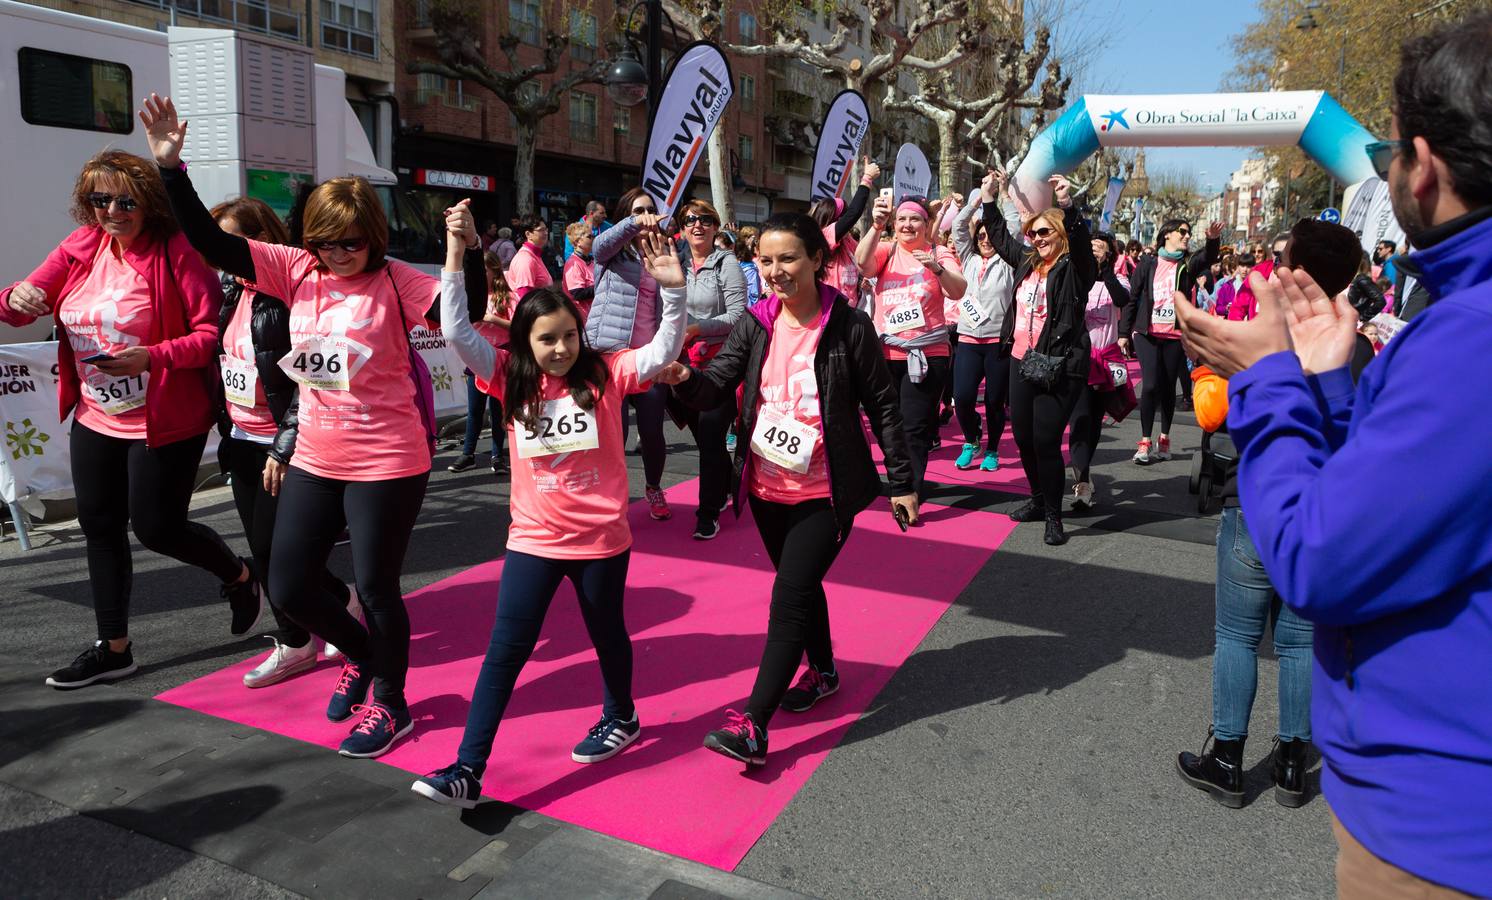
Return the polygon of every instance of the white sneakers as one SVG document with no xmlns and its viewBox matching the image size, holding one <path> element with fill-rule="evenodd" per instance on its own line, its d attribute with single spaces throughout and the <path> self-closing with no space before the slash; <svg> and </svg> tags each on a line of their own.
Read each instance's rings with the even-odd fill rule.
<svg viewBox="0 0 1492 900">
<path fill-rule="evenodd" d="M 365 625 L 365 616 L 363 607 L 359 600 L 355 587 L 349 585 L 350 596 L 348 603 L 348 612 L 357 620 L 360 625 Z M 324 646 L 324 654 L 327 659 L 335 660 L 341 658 L 341 651 L 329 642 Z"/>
<path fill-rule="evenodd" d="M 1134 462 L 1141 465 L 1148 465 L 1152 460 L 1151 452 L 1152 442 L 1148 439 L 1141 438 L 1137 444 L 1137 450 L 1133 457 Z"/>
<path fill-rule="evenodd" d="M 1076 482 L 1073 487 L 1073 504 L 1074 508 L 1078 508 L 1087 509 L 1093 507 L 1094 487 L 1091 482 Z"/>
<path fill-rule="evenodd" d="M 244 685 L 249 688 L 259 688 L 272 685 L 315 666 L 317 661 L 317 654 L 314 637 L 305 646 L 298 648 L 290 647 L 280 642 L 271 635 L 266 635 L 275 645 L 269 655 L 256 667 L 242 678 Z"/>
</svg>

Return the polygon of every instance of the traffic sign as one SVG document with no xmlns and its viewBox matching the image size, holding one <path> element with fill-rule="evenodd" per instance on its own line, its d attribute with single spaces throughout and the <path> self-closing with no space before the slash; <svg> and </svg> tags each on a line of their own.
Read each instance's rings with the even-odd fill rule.
<svg viewBox="0 0 1492 900">
<path fill-rule="evenodd" d="M 1330 207 L 1321 211 L 1317 218 L 1322 221 L 1336 224 L 1340 224 L 1342 216 L 1339 209 Z"/>
</svg>

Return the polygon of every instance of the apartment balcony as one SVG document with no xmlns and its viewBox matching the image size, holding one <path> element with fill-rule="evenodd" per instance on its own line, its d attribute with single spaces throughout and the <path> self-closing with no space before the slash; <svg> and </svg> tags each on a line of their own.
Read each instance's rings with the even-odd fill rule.
<svg viewBox="0 0 1492 900">
<path fill-rule="evenodd" d="M 298 42 L 304 39 L 304 17 L 302 13 L 278 6 L 273 6 L 263 0 L 130 0 L 141 5 L 167 11 L 175 9 L 178 14 L 186 15 L 206 23 L 227 25 L 237 30 L 249 31 Z"/>
</svg>

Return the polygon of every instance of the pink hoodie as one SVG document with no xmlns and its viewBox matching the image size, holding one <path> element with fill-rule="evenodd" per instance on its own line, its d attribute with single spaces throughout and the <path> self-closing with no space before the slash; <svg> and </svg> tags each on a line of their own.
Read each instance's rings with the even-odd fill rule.
<svg viewBox="0 0 1492 900">
<path fill-rule="evenodd" d="M 136 240 L 123 257 L 147 281 L 153 300 L 153 332 L 149 350 L 150 370 L 146 399 L 147 445 L 162 446 L 208 432 L 215 420 L 213 394 L 217 381 L 214 360 L 223 290 L 216 275 L 204 262 L 179 231 L 163 242 L 145 235 Z M 53 308 L 87 276 L 103 241 L 111 240 L 96 224 L 75 229 L 25 281 L 45 292 Z M 59 340 L 59 419 L 66 419 L 80 399 L 80 388 L 70 342 Z M 21 314 L 8 306 L 13 285 L 0 292 L 0 321 L 19 326 L 30 324 L 36 317 Z"/>
</svg>

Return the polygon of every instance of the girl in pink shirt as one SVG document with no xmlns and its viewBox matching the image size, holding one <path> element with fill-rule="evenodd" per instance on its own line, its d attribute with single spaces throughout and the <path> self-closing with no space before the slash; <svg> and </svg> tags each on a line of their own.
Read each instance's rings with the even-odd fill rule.
<svg viewBox="0 0 1492 900">
<path fill-rule="evenodd" d="M 763 227 L 757 252 L 768 294 L 734 326 L 721 352 L 705 367 L 671 366 L 658 379 L 673 384 L 678 399 L 696 409 L 710 408 L 741 390 L 742 429 L 735 453 L 733 484 L 738 514 L 743 491 L 777 576 L 772 589 L 767 641 L 755 684 L 743 714 L 730 711 L 726 726 L 706 735 L 706 748 L 754 766 L 765 763 L 768 723 L 777 709 L 803 713 L 839 688 L 840 677 L 834 664 L 823 580 L 845 542 L 857 514 L 881 496 L 881 485 L 860 421 L 863 407 L 883 449 L 895 514 L 904 525 L 917 522 L 918 506 L 891 378 L 870 320 L 821 279 L 830 251 L 820 228 L 807 216 L 786 212 L 772 217 Z M 794 687 L 789 687 L 806 653 L 808 665 Z"/>
<path fill-rule="evenodd" d="M 547 223 L 536 216 L 530 215 L 520 220 L 519 227 L 524 236 L 524 242 L 510 262 L 506 274 L 509 287 L 520 302 L 532 290 L 552 284 L 553 279 L 543 261 L 541 252 L 547 244 L 549 235 Z"/>
<path fill-rule="evenodd" d="M 863 276 L 876 279 L 872 318 L 885 346 L 884 351 L 898 392 L 916 488 L 920 496 L 928 456 L 938 436 L 940 406 L 949 369 L 950 345 L 945 314 L 946 298 L 961 299 L 967 287 L 957 255 L 950 249 L 933 244 L 925 199 L 907 198 L 893 211 L 890 199 L 878 197 L 874 207 L 874 226 L 857 247 L 856 256 Z M 881 243 L 881 231 L 894 215 L 895 243 L 889 246 Z"/>
<path fill-rule="evenodd" d="M 648 235 L 643 261 L 660 286 L 664 312 L 658 332 L 644 348 L 601 354 L 585 345 L 575 304 L 556 288 L 535 289 L 517 306 L 508 349 L 495 349 L 472 329 L 466 318 L 460 248 L 477 235 L 465 200 L 447 213 L 448 250 L 441 305 L 443 331 L 467 367 L 479 376 L 479 386 L 504 401 L 512 462 L 511 522 L 490 643 L 473 694 L 464 734 L 455 762 L 416 781 L 411 789 L 438 802 L 470 808 L 477 802 L 493 740 L 521 669 L 532 654 L 553 595 L 566 577 L 574 584 L 588 632 L 595 644 L 605 689 L 601 718 L 572 752 L 574 762 L 591 763 L 609 759 L 638 737 L 640 725 L 631 694 L 632 651 L 622 614 L 631 538 L 626 516 L 629 493 L 621 425 L 622 399 L 647 388 L 649 380 L 682 350 L 685 307 L 684 273 L 666 241 L 656 233 Z"/>
</svg>

